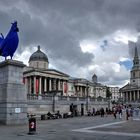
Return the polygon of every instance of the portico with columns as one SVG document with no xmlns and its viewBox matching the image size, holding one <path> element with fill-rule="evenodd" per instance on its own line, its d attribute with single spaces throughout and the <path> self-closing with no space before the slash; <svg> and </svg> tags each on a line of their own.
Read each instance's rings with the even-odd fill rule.
<svg viewBox="0 0 140 140">
<path fill-rule="evenodd" d="M 65 87 L 64 83 L 67 84 L 67 79 L 65 78 L 62 79 L 62 77 L 59 78 L 55 77 L 57 78 L 48 77 L 37 75 L 30 75 L 29 73 L 25 75 L 28 76 L 23 78 L 25 79 L 24 82 L 27 88 L 27 93 L 29 94 L 33 94 L 37 95 L 46 94 L 52 91 L 63 91 L 61 92 L 65 93 L 64 95 L 66 95 L 65 89 Z"/>
<path fill-rule="evenodd" d="M 29 66 L 24 68 L 23 79 L 23 81 L 25 85 L 27 94 L 37 95 L 41 95 L 48 94 L 52 92 L 60 92 L 65 96 L 67 96 L 67 82 L 69 77 L 70 76 L 66 74 L 57 70 L 53 69 L 49 69 L 48 66 L 49 64 L 47 56 L 40 50 L 40 46 L 38 46 L 38 50 L 32 54 L 29 60 Z"/>
<path fill-rule="evenodd" d="M 133 86 L 133 88 L 131 85 L 131 91 L 130 88 L 130 84 L 129 84 L 124 87 L 123 88 L 123 98 L 125 102 L 135 102 L 140 100 L 140 88 L 138 87 Z M 128 89 L 129 87 L 129 91 Z"/>
</svg>

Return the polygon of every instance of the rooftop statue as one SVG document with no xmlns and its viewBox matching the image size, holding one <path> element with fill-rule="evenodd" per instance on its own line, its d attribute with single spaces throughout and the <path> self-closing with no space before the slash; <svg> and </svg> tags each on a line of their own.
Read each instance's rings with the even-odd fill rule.
<svg viewBox="0 0 140 140">
<path fill-rule="evenodd" d="M 12 60 L 12 58 L 18 46 L 19 40 L 17 32 L 19 31 L 18 27 L 17 26 L 17 21 L 13 22 L 15 23 L 11 23 L 12 25 L 10 30 L 6 37 L 4 38 L 3 34 L 1 32 L 0 43 L 0 55 L 6 58 L 5 59 L 6 61 L 7 56 L 10 56 Z"/>
</svg>

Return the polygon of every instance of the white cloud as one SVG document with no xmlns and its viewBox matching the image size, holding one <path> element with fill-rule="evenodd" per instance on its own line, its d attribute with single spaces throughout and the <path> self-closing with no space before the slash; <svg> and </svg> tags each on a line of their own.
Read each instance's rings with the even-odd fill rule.
<svg viewBox="0 0 140 140">
<path fill-rule="evenodd" d="M 130 40 L 136 42 L 137 40 L 138 33 L 134 33 L 133 31 L 133 33 L 129 33 L 129 32 L 125 30 L 126 31 L 122 30 L 118 30 L 120 31 L 116 31 L 114 34 L 114 40 L 117 42 L 121 42 L 128 45 L 128 41 Z"/>
<path fill-rule="evenodd" d="M 22 61 L 22 62 L 28 66 L 28 62 L 30 57 L 37 49 L 38 48 L 33 46 L 35 45 L 30 45 L 32 46 L 25 47 L 24 51 L 21 53 L 20 54 L 16 53 L 14 57 L 13 58 L 13 59 Z"/>
<path fill-rule="evenodd" d="M 120 57 L 120 59 L 119 59 L 121 62 L 126 61 L 131 61 L 131 59 L 129 58 L 124 57 Z"/>
<path fill-rule="evenodd" d="M 127 45 L 122 41 L 119 40 L 119 42 L 114 39 L 116 35 L 112 34 L 112 35 L 104 37 L 102 40 L 98 41 L 97 40 L 92 41 L 92 40 L 87 41 L 83 41 L 81 44 L 81 48 L 83 52 L 88 52 L 93 53 L 95 57 L 93 61 L 94 61 L 94 63 L 88 66 L 88 70 L 86 67 L 85 70 L 88 74 L 89 79 L 91 79 L 92 75 L 95 73 L 98 77 L 99 80 L 98 81 L 104 84 L 114 85 L 118 85 L 119 86 L 124 85 L 125 82 L 129 80 L 129 72 L 124 66 L 119 64 L 120 61 L 124 61 L 129 60 L 131 59 L 127 57 L 129 56 L 128 49 L 128 45 Z M 100 46 L 101 42 L 105 39 L 107 39 L 108 43 L 108 45 L 104 51 L 102 49 Z"/>
<path fill-rule="evenodd" d="M 91 53 L 95 52 L 98 48 L 97 44 L 98 46 L 98 44 L 87 40 L 83 40 L 80 44 L 80 46 L 82 50 L 84 53 L 87 52 Z"/>
</svg>

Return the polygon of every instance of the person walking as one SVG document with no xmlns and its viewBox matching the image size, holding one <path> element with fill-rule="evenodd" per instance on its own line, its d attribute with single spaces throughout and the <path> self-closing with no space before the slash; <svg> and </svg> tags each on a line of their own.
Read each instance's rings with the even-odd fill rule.
<svg viewBox="0 0 140 140">
<path fill-rule="evenodd" d="M 126 111 L 126 120 L 129 120 L 130 112 L 130 110 L 127 106 Z"/>
<path fill-rule="evenodd" d="M 113 115 L 116 120 L 117 109 L 114 107 L 113 108 Z"/>
<path fill-rule="evenodd" d="M 131 106 L 130 111 L 130 116 L 131 120 L 133 120 L 133 116 L 134 110 Z"/>
<path fill-rule="evenodd" d="M 120 105 L 118 109 L 119 116 L 120 120 L 122 117 L 122 109 Z"/>
</svg>

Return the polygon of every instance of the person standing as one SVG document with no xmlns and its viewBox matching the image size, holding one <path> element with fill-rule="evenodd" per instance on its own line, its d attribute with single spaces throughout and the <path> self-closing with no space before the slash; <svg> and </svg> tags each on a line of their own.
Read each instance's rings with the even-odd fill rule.
<svg viewBox="0 0 140 140">
<path fill-rule="evenodd" d="M 104 117 L 104 109 L 103 106 L 100 110 L 101 117 Z"/>
</svg>

